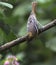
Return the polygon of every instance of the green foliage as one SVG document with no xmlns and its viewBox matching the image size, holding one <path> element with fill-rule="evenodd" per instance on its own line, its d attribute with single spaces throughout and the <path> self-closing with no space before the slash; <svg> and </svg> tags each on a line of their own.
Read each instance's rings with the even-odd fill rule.
<svg viewBox="0 0 56 65">
<path fill-rule="evenodd" d="M 0 5 L 5 6 L 11 8 L 13 8 L 13 5 L 3 2 L 0 2 Z"/>
<path fill-rule="evenodd" d="M 56 65 L 55 63 L 56 59 L 55 56 L 56 58 L 56 27 L 55 27 L 53 28 L 52 28 L 44 32 L 37 38 L 37 36 L 32 42 L 31 40 L 30 44 L 26 42 L 24 42 L 19 45 L 17 45 L 13 47 L 12 48 L 7 50 L 8 51 L 2 51 L 5 52 L 1 54 L 2 56 L 0 59 L 0 65 L 4 65 L 3 64 L 5 60 L 6 55 L 10 54 L 17 55 L 15 56 L 19 59 L 17 60 L 20 61 L 21 65 Z M 0 45 L 6 44 L 5 43 L 15 39 L 24 35 L 27 34 L 27 20 L 30 14 L 31 10 L 31 2 L 34 1 L 36 1 L 34 0 L 0 0 L 3 2 L 0 2 Z M 37 17 L 37 18 L 40 22 L 40 23 L 44 25 L 51 22 L 52 19 L 53 21 L 56 17 L 56 0 L 36 0 L 37 2 L 38 2 L 37 9 L 36 7 L 37 15 L 36 13 Z M 10 9 L 11 8 L 13 9 Z"/>
<path fill-rule="evenodd" d="M 56 52 L 56 37 L 53 38 L 46 43 L 46 47 L 48 47 L 52 50 Z"/>
</svg>

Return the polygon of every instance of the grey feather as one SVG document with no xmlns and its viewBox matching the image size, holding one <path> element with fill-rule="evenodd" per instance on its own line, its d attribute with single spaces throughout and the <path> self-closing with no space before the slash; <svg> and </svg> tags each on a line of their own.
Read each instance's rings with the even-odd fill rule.
<svg viewBox="0 0 56 65">
<path fill-rule="evenodd" d="M 28 32 L 33 32 L 31 33 L 35 35 L 37 32 L 38 34 L 38 23 L 36 18 L 34 14 L 32 12 L 28 19 L 27 28 Z"/>
</svg>

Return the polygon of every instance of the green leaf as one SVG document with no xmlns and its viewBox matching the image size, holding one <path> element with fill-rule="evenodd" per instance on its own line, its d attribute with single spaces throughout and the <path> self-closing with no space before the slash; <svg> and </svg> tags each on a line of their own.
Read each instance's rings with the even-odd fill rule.
<svg viewBox="0 0 56 65">
<path fill-rule="evenodd" d="M 17 54 L 16 56 L 18 60 L 22 61 L 25 55 L 22 51 L 21 53 Z"/>
<path fill-rule="evenodd" d="M 4 33 L 0 28 L 0 45 L 2 45 L 4 41 Z"/>
<path fill-rule="evenodd" d="M 54 37 L 54 38 L 50 40 L 46 43 L 46 47 L 47 47 L 56 52 L 56 37 Z"/>
<path fill-rule="evenodd" d="M 30 5 L 28 3 L 24 3 L 24 4 L 17 6 L 14 10 L 12 15 L 15 16 L 19 16 L 17 15 L 22 16 L 23 16 L 28 12 L 30 11 Z"/>
<path fill-rule="evenodd" d="M 35 0 L 39 2 L 40 3 L 44 3 L 52 1 L 50 0 Z"/>
<path fill-rule="evenodd" d="M 26 25 L 25 23 L 24 26 L 23 25 L 18 34 L 19 37 L 19 35 L 22 36 L 26 34 L 27 34 Z"/>
<path fill-rule="evenodd" d="M 9 31 L 11 32 L 7 35 L 5 35 L 5 39 L 3 39 L 7 42 L 11 41 L 15 39 L 16 39 L 16 35 L 12 32 L 14 31 Z"/>
<path fill-rule="evenodd" d="M 0 2 L 0 6 L 1 5 L 8 7 L 12 9 L 13 7 L 14 6 L 8 3 L 2 2 Z"/>
</svg>

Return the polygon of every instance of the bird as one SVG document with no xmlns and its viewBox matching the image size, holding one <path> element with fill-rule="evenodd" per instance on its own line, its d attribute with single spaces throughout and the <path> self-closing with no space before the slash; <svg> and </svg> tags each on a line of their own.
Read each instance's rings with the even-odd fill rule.
<svg viewBox="0 0 56 65">
<path fill-rule="evenodd" d="M 36 17 L 36 10 L 37 2 L 32 2 L 32 10 L 28 19 L 27 25 L 27 29 L 29 37 L 30 38 L 36 36 L 36 35 L 38 32 L 38 23 L 39 23 Z"/>
</svg>

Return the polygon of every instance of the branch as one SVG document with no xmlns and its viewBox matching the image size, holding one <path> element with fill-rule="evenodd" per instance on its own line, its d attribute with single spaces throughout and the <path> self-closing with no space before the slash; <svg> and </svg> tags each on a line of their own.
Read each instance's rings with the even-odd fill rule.
<svg viewBox="0 0 56 65">
<path fill-rule="evenodd" d="M 17 39 L 7 43 L 1 46 L 0 47 L 0 52 L 1 52 L 14 46 L 22 43 L 23 42 L 27 41 L 28 38 L 29 40 L 28 35 L 27 33 L 27 35 L 22 37 L 18 38 Z M 56 26 L 56 18 L 55 20 L 50 23 L 49 23 L 43 27 L 44 28 L 39 29 L 39 33 L 37 34 L 40 34 L 45 31 L 55 26 Z M 30 37 L 30 39 L 31 39 L 31 38 Z"/>
<path fill-rule="evenodd" d="M 5 45 L 0 46 L 0 52 L 10 48 L 23 42 L 27 40 L 28 36 L 28 35 L 21 37 L 14 40 L 10 42 L 3 44 Z"/>
<path fill-rule="evenodd" d="M 37 34 L 39 34 L 55 26 L 56 26 L 56 19 L 51 22 L 43 26 L 43 28 L 39 29 L 39 33 Z"/>
</svg>

